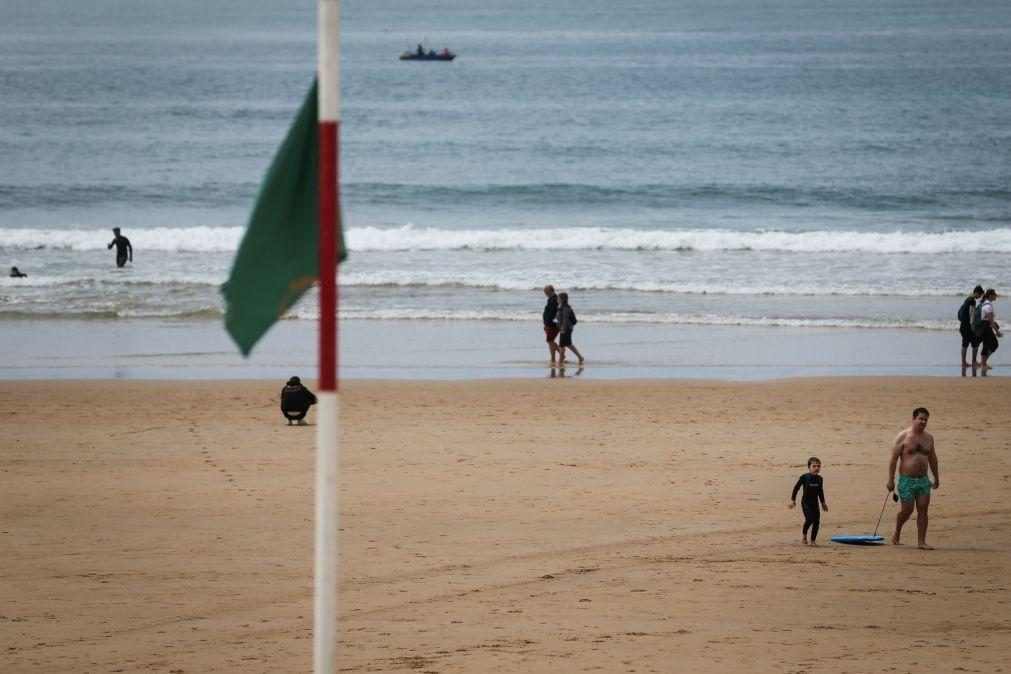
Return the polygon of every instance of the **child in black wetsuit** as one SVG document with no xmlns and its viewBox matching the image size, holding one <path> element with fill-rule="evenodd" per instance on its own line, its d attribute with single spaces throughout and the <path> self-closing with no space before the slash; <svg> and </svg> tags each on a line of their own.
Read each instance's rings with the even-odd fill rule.
<svg viewBox="0 0 1011 674">
<path fill-rule="evenodd" d="M 822 510 L 828 511 L 824 493 L 823 479 L 820 475 L 821 463 L 817 457 L 810 457 L 807 464 L 809 472 L 800 476 L 792 491 L 791 501 L 788 507 L 792 510 L 796 505 L 797 492 L 803 488 L 801 503 L 805 518 L 802 543 L 817 546 L 816 540 L 820 523 L 819 501 Z M 810 544 L 808 538 L 808 532 L 809 528 L 811 531 Z"/>
</svg>

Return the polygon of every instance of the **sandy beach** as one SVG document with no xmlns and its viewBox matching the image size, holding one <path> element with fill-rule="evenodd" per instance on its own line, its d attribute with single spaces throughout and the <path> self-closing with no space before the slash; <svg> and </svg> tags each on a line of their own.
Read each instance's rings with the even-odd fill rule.
<svg viewBox="0 0 1011 674">
<path fill-rule="evenodd" d="M 833 672 L 1004 671 L 1011 646 L 1011 381 L 925 377 L 808 379 L 765 382 L 537 380 L 449 382 L 349 382 L 343 389 L 339 671 L 508 672 L 668 672 L 672 671 Z M 0 672 L 303 672 L 311 670 L 314 429 L 283 426 L 276 403 L 280 381 L 6 381 L 0 384 L 4 440 L 0 464 Z M 832 534 L 871 534 L 881 510 L 889 444 L 919 404 L 929 408 L 940 462 L 941 487 L 932 498 L 929 553 L 911 545 L 856 548 L 827 543 Z M 821 457 L 830 512 L 823 514 L 820 548 L 800 545 L 801 513 L 786 509 L 790 490 L 812 453 Z M 890 534 L 897 508 L 889 499 L 880 530 Z M 904 531 L 906 543 L 916 543 L 913 523 Z"/>
</svg>

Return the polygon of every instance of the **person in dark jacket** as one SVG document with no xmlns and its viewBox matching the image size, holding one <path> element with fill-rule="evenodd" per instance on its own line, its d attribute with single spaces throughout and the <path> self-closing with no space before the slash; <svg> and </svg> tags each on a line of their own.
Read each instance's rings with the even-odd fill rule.
<svg viewBox="0 0 1011 674">
<path fill-rule="evenodd" d="M 961 362 L 963 370 L 963 374 L 970 364 L 966 359 L 968 347 L 972 346 L 972 368 L 978 367 L 977 356 L 978 350 L 981 340 L 976 337 L 970 323 L 970 319 L 977 304 L 983 298 L 984 290 L 981 285 L 977 285 L 969 296 L 963 302 L 957 314 L 960 324 L 959 330 L 962 339 L 961 354 Z"/>
<path fill-rule="evenodd" d="M 17 266 L 12 266 L 10 269 L 9 277 L 14 278 L 23 278 L 28 275 L 20 271 Z"/>
<path fill-rule="evenodd" d="M 304 419 L 307 414 L 309 407 L 317 403 L 317 397 L 302 384 L 299 377 L 293 375 L 281 390 L 280 403 L 281 411 L 288 421 L 288 425 L 292 425 L 292 421 L 296 421 L 298 425 L 307 425 Z"/>
<path fill-rule="evenodd" d="M 558 294 L 558 308 L 557 315 L 559 335 L 558 352 L 558 363 L 561 368 L 565 362 L 566 348 L 568 348 L 577 356 L 579 365 L 582 366 L 585 360 L 583 356 L 572 342 L 572 333 L 577 321 L 574 311 L 569 304 L 567 292 Z"/>
<path fill-rule="evenodd" d="M 543 313 L 543 326 L 549 350 L 551 365 L 555 364 L 558 348 L 556 341 L 558 334 L 558 327 L 556 317 L 558 306 L 558 299 L 553 285 L 546 285 L 543 290 L 547 300 Z"/>
</svg>

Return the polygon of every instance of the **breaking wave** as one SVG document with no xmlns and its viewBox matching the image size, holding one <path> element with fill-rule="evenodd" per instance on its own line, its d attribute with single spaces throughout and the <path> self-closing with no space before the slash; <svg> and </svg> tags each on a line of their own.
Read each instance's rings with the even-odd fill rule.
<svg viewBox="0 0 1011 674">
<path fill-rule="evenodd" d="M 407 225 L 393 228 L 365 227 L 350 228 L 345 234 L 349 252 L 446 251 L 460 250 L 483 251 L 564 250 L 639 251 L 758 251 L 793 253 L 845 253 L 933 255 L 971 253 L 1011 253 L 1011 228 L 997 228 L 983 231 L 909 232 L 806 231 L 705 229 L 636 229 L 596 227 L 586 228 L 442 229 Z M 244 227 L 199 227 L 182 228 L 160 227 L 124 231 L 138 250 L 177 252 L 234 253 L 242 239 Z M 78 251 L 104 250 L 112 235 L 105 230 L 20 228 L 0 230 L 0 248 L 9 251 L 51 249 Z"/>
</svg>

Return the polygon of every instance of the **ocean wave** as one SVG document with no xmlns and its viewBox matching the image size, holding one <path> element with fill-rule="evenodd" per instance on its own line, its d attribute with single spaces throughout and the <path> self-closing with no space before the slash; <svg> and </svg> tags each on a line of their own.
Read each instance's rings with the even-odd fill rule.
<svg viewBox="0 0 1011 674">
<path fill-rule="evenodd" d="M 933 320 L 898 320 L 891 318 L 820 317 L 816 318 L 782 317 L 760 317 L 708 314 L 663 314 L 624 312 L 604 313 L 580 312 L 580 327 L 595 324 L 651 324 L 699 326 L 814 328 L 894 329 L 953 330 L 953 321 Z M 493 321 L 535 323 L 540 316 L 525 312 L 499 312 L 472 310 L 382 309 L 342 309 L 339 313 L 343 320 L 390 320 L 423 321 L 480 322 Z M 318 310 L 307 306 L 297 308 L 287 316 L 292 319 L 315 320 L 318 316 Z"/>
<path fill-rule="evenodd" d="M 215 181 L 197 184 L 168 185 L 156 183 L 132 184 L 112 184 L 108 182 L 68 185 L 57 183 L 48 183 L 36 185 L 0 185 L 0 208 L 51 207 L 72 207 L 77 208 L 115 203 L 134 203 L 149 206 L 157 204 L 218 207 L 248 204 L 256 192 L 257 184 L 253 182 L 233 182 Z"/>
<path fill-rule="evenodd" d="M 1006 202 L 1011 193 L 1005 186 L 985 186 L 973 189 L 939 188 L 931 191 L 907 192 L 855 186 L 843 188 L 773 184 L 738 184 L 716 183 L 681 184 L 658 183 L 602 184 L 570 182 L 552 183 L 451 185 L 440 183 L 347 182 L 342 191 L 354 202 L 407 205 L 431 203 L 491 207 L 506 205 L 512 208 L 543 208 L 545 204 L 582 207 L 626 205 L 632 207 L 662 210 L 709 205 L 810 207 L 824 205 L 875 211 L 887 211 L 943 207 L 968 201 Z"/>
<path fill-rule="evenodd" d="M 13 289 L 22 288 L 71 288 L 91 285 L 96 286 L 138 288 L 150 287 L 155 289 L 164 287 L 168 289 L 218 287 L 225 281 L 226 273 L 192 272 L 183 270 L 158 272 L 149 272 L 145 271 L 144 275 L 126 276 L 121 274 L 105 273 L 71 273 L 67 275 L 57 276 L 37 273 L 33 272 L 29 276 L 21 278 L 0 277 L 0 287 Z"/>
<path fill-rule="evenodd" d="M 627 292 L 698 296 L 781 296 L 788 297 L 811 296 L 870 297 L 959 297 L 965 292 L 964 287 L 930 284 L 898 288 L 892 284 L 874 285 L 870 283 L 836 281 L 832 282 L 794 280 L 789 283 L 741 283 L 732 278 L 722 280 L 716 292 L 712 283 L 698 282 L 606 279 L 599 274 L 582 276 L 577 272 L 570 272 L 566 276 L 564 285 L 566 292 Z M 422 289 L 436 288 L 526 292 L 540 290 L 543 286 L 531 282 L 528 273 L 518 273 L 512 278 L 496 276 L 477 270 L 468 275 L 462 273 L 452 274 L 406 269 L 380 271 L 340 272 L 341 287 Z"/>
<path fill-rule="evenodd" d="M 176 310 L 169 308 L 65 308 L 49 310 L 35 306 L 31 308 L 20 309 L 11 307 L 0 308 L 0 318 L 12 320 L 23 319 L 38 320 L 42 319 L 53 320 L 82 320 L 93 321 L 132 319 L 198 320 L 222 320 L 224 313 L 219 309 L 210 309 Z"/>
<path fill-rule="evenodd" d="M 903 191 L 900 185 L 891 190 L 874 187 L 800 186 L 774 183 L 740 184 L 711 182 L 691 184 L 650 183 L 606 184 L 575 182 L 496 184 L 457 184 L 424 175 L 419 182 L 345 182 L 341 189 L 350 202 L 402 206 L 444 204 L 481 208 L 504 207 L 542 210 L 545 205 L 600 208 L 629 207 L 662 210 L 708 206 L 758 207 L 775 206 L 797 208 L 824 206 L 879 212 L 913 209 L 949 208 L 967 204 L 1005 204 L 1011 195 L 1011 190 L 1001 184 L 962 189 L 939 186 L 935 190 Z M 27 206 L 70 207 L 93 206 L 112 203 L 165 204 L 196 206 L 237 206 L 249 203 L 258 189 L 255 181 L 226 180 L 186 182 L 185 177 L 171 184 L 139 179 L 135 182 L 0 184 L 0 208 L 22 208 Z M 197 110 L 175 107 L 167 113 L 212 123 L 267 121 L 290 118 L 290 110 Z M 443 118 L 447 111 L 440 109 L 437 113 Z"/>
<path fill-rule="evenodd" d="M 593 325 L 648 325 L 838 329 L 911 329 L 935 331 L 952 331 L 956 326 L 953 320 L 916 320 L 888 318 L 848 317 L 784 317 L 689 313 L 591 312 L 580 313 L 580 329 L 584 331 Z M 9 306 L 0 309 L 0 319 L 35 319 L 115 320 L 122 319 L 221 320 L 224 312 L 216 308 L 176 310 L 163 307 L 93 307 L 76 310 L 64 308 L 48 311 L 43 307 L 20 308 Z M 496 321 L 510 323 L 538 323 L 541 314 L 522 311 L 465 310 L 356 308 L 346 308 L 339 311 L 340 320 L 367 321 L 412 321 L 429 322 L 484 323 Z M 319 317 L 316 303 L 301 303 L 284 316 L 283 320 L 315 320 Z"/>
<path fill-rule="evenodd" d="M 802 253 L 830 253 L 843 252 L 896 254 L 1011 253 L 1011 228 L 992 229 L 987 231 L 930 233 L 926 232 L 785 231 L 771 230 L 742 231 L 725 229 L 693 229 L 657 230 L 613 228 L 577 228 L 473 230 L 450 230 L 431 228 L 417 228 L 409 225 L 397 228 L 364 227 L 350 230 L 347 237 L 349 250 L 394 251 L 435 250 L 596 250 L 641 251 L 756 251 Z"/>
<path fill-rule="evenodd" d="M 220 227 L 199 226 L 182 228 L 160 227 L 126 230 L 122 233 L 130 238 L 132 246 L 138 250 L 177 252 L 235 252 L 244 232 L 244 227 Z M 13 250 L 65 250 L 79 252 L 105 250 L 112 239 L 111 229 L 60 229 L 16 228 L 0 230 L 0 249 Z"/>
<path fill-rule="evenodd" d="M 618 292 L 696 296 L 819 297 L 960 297 L 966 289 L 960 286 L 932 283 L 896 288 L 891 284 L 875 284 L 856 281 L 814 281 L 795 279 L 789 283 L 761 282 L 742 283 L 732 278 L 722 279 L 716 292 L 712 283 L 702 282 L 614 279 L 595 274 L 582 275 L 577 272 L 569 272 L 564 283 L 566 292 Z M 341 288 L 434 290 L 445 289 L 498 292 L 528 292 L 540 290 L 542 286 L 531 281 L 528 274 L 498 275 L 482 270 L 456 273 L 434 272 L 407 268 L 399 270 L 358 271 L 341 271 L 339 281 Z M 34 288 L 70 289 L 88 286 L 144 290 L 148 288 L 185 289 L 216 291 L 226 280 L 227 272 L 215 273 L 167 270 L 163 272 L 136 276 L 74 274 L 70 276 L 33 275 L 16 279 L 0 276 L 0 287 L 12 290 Z"/>
<path fill-rule="evenodd" d="M 458 250 L 481 251 L 591 251 L 751 251 L 797 253 L 845 253 L 930 255 L 953 254 L 1011 254 L 1011 228 L 995 228 L 987 230 L 934 232 L 914 231 L 871 232 L 818 230 L 808 231 L 705 229 L 637 229 L 598 227 L 479 229 L 444 229 L 407 225 L 393 228 L 366 226 L 346 230 L 346 242 L 350 252 L 451 251 Z M 138 250 L 177 252 L 235 252 L 242 238 L 244 227 L 137 228 L 124 232 Z M 51 249 L 77 251 L 104 250 L 112 237 L 106 230 L 17 228 L 0 230 L 0 250 L 15 251 Z"/>
</svg>

